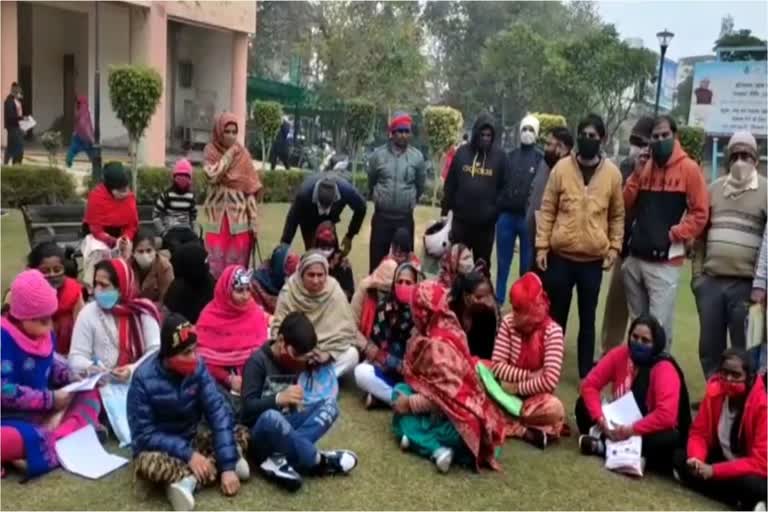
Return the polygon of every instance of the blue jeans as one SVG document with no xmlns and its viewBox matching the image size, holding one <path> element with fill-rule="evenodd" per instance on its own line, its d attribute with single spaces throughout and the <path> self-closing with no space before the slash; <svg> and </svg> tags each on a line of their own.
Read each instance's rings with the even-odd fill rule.
<svg viewBox="0 0 768 512">
<path fill-rule="evenodd" d="M 309 470 L 317 464 L 317 451 L 315 444 L 330 428 L 338 417 L 339 411 L 336 399 L 328 399 L 305 407 L 302 411 L 284 414 L 278 410 L 273 409 L 263 412 L 250 430 L 251 434 L 251 441 L 256 459 L 259 463 L 268 457 L 276 453 L 284 455 L 288 463 L 296 470 Z"/>
<path fill-rule="evenodd" d="M 522 275 L 532 267 L 533 251 L 525 215 L 516 215 L 509 213 L 501 213 L 497 220 L 496 228 L 497 270 L 496 296 L 498 304 L 503 304 L 506 299 L 507 283 L 513 258 L 516 239 L 519 239 L 520 251 L 519 274 Z"/>
<path fill-rule="evenodd" d="M 66 163 L 67 167 L 71 167 L 74 159 L 81 151 L 85 152 L 90 160 L 92 157 L 91 151 L 92 149 L 92 144 L 83 140 L 77 134 L 73 134 L 69 148 L 66 157 Z"/>
</svg>

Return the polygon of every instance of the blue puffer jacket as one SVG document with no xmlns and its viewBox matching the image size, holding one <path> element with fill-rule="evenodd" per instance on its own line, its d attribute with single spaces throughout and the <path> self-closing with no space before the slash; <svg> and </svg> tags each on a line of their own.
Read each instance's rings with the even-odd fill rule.
<svg viewBox="0 0 768 512">
<path fill-rule="evenodd" d="M 135 371 L 128 394 L 127 412 L 132 438 L 133 456 L 145 451 L 159 451 L 188 462 L 194 451 L 192 444 L 199 423 L 204 416 L 213 434 L 213 443 L 217 465 L 220 472 L 234 470 L 238 457 L 234 433 L 234 421 L 232 412 L 203 363 L 199 361 L 195 374 L 182 379 L 165 369 L 156 355 L 151 356 Z"/>
</svg>

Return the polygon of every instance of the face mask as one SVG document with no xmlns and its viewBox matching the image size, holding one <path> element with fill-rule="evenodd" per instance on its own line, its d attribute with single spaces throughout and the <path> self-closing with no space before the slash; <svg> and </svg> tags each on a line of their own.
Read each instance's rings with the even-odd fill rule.
<svg viewBox="0 0 768 512">
<path fill-rule="evenodd" d="M 521 133 L 520 138 L 522 144 L 525 145 L 531 145 L 535 143 L 536 137 L 534 133 L 530 131 L 525 131 Z"/>
<path fill-rule="evenodd" d="M 175 186 L 178 191 L 185 192 L 189 191 L 191 187 L 191 181 L 188 177 L 184 176 L 176 176 L 173 180 Z"/>
<path fill-rule="evenodd" d="M 318 253 L 319 251 L 326 259 L 330 259 L 334 252 L 334 249 L 318 249 Z"/>
<path fill-rule="evenodd" d="M 395 298 L 399 303 L 407 305 L 411 303 L 413 295 L 414 285 L 398 284 L 394 287 L 395 293 Z"/>
<path fill-rule="evenodd" d="M 198 364 L 198 358 L 193 358 L 195 359 L 185 357 L 181 358 L 177 357 L 172 357 L 167 360 L 166 365 L 169 370 L 175 373 L 185 377 L 191 376 L 196 371 Z"/>
<path fill-rule="evenodd" d="M 584 137 L 578 137 L 578 154 L 586 160 L 590 160 L 594 158 L 598 155 L 600 148 L 600 140 L 596 139 L 591 139 Z"/>
<path fill-rule="evenodd" d="M 723 381 L 722 383 L 723 389 L 726 395 L 730 398 L 739 398 L 746 394 L 746 382 L 739 382 Z"/>
<path fill-rule="evenodd" d="M 46 276 L 46 279 L 51 286 L 55 289 L 59 289 L 63 286 L 65 278 L 64 273 L 59 275 L 54 275 Z"/>
<path fill-rule="evenodd" d="M 555 166 L 560 159 L 559 153 L 550 151 L 545 151 L 544 158 L 547 165 L 551 170 Z"/>
<path fill-rule="evenodd" d="M 674 138 L 670 138 L 668 139 L 660 140 L 651 142 L 650 147 L 653 159 L 657 166 L 663 166 L 668 161 L 672 154 L 674 147 Z"/>
<path fill-rule="evenodd" d="M 134 259 L 138 265 L 142 269 L 146 269 L 150 267 L 154 261 L 156 256 L 154 251 L 140 253 L 134 254 Z"/>
<path fill-rule="evenodd" d="M 638 366 L 647 366 L 652 362 L 654 348 L 653 346 L 649 346 L 639 342 L 631 341 L 629 345 L 630 351 L 630 359 Z"/>
<path fill-rule="evenodd" d="M 748 162 L 741 160 L 737 160 L 731 164 L 730 169 L 730 174 L 734 179 L 739 181 L 743 181 L 747 179 L 751 176 L 754 171 L 754 166 Z"/>
<path fill-rule="evenodd" d="M 285 347 L 281 350 L 277 359 L 278 364 L 282 369 L 291 373 L 300 373 L 306 369 L 306 362 L 298 360 L 291 355 Z"/>
<path fill-rule="evenodd" d="M 98 305 L 101 309 L 108 310 L 112 309 L 116 305 L 119 300 L 119 291 L 115 289 L 109 290 L 97 290 L 94 294 L 95 300 Z"/>
</svg>

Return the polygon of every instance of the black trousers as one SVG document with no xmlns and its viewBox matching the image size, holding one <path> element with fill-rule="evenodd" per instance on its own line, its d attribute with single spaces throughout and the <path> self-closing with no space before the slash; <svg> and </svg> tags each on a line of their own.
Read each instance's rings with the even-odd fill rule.
<svg viewBox="0 0 768 512">
<path fill-rule="evenodd" d="M 548 266 L 542 277 L 543 284 L 551 302 L 551 316 L 562 328 L 565 334 L 574 286 L 576 287 L 578 298 L 579 331 L 577 340 L 578 364 L 579 375 L 580 379 L 584 379 L 594 364 L 594 352 L 596 332 L 595 324 L 596 320 L 596 314 L 602 277 L 602 260 L 587 262 L 579 262 L 565 258 L 551 251 L 548 256 Z"/>
<path fill-rule="evenodd" d="M 404 227 L 409 230 L 412 240 L 414 235 L 414 224 L 413 213 L 400 215 L 384 214 L 375 210 L 371 223 L 371 230 L 369 252 L 370 274 L 374 271 L 389 252 L 392 241 L 395 233 L 399 228 Z"/>
<path fill-rule="evenodd" d="M 13 164 L 19 164 L 22 162 L 24 151 L 24 133 L 22 129 L 18 127 L 11 128 L 7 128 L 7 142 L 6 149 L 3 160 L 3 165 L 7 165 L 11 160 Z"/>
<path fill-rule="evenodd" d="M 677 449 L 681 447 L 684 441 L 676 429 L 672 429 L 642 436 L 642 454 L 646 461 L 646 469 L 665 474 L 670 474 L 672 469 L 673 455 Z M 580 433 L 587 434 L 594 423 L 587 410 L 582 398 L 580 396 L 576 403 L 575 412 L 576 420 Z"/>
<path fill-rule="evenodd" d="M 163 248 L 169 250 L 172 255 L 176 250 L 183 245 L 190 242 L 198 242 L 202 245 L 203 243 L 199 236 L 190 228 L 182 227 L 176 227 L 168 230 L 163 237 Z"/>
<path fill-rule="evenodd" d="M 768 493 L 768 484 L 765 478 L 756 475 L 752 475 L 729 479 L 715 480 L 716 479 L 703 480 L 690 473 L 686 464 L 687 454 L 685 449 L 679 448 L 673 456 L 673 463 L 683 485 L 710 498 L 733 506 L 737 506 L 743 510 L 753 510 L 756 504 L 761 501 L 765 501 Z M 710 464 L 723 461 L 724 457 L 718 448 L 716 453 L 710 455 L 706 463 Z"/>
<path fill-rule="evenodd" d="M 477 224 L 467 223 L 454 218 L 452 224 L 450 238 L 452 243 L 460 243 L 466 245 L 473 253 L 474 258 L 476 262 L 481 259 L 486 263 L 489 271 L 491 267 L 491 258 L 495 236 L 496 226 L 494 221 L 484 224 Z"/>
</svg>

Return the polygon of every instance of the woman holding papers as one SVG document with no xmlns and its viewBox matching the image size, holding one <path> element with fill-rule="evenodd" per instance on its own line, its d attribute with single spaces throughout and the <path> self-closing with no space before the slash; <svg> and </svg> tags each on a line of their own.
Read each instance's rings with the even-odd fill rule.
<svg viewBox="0 0 768 512">
<path fill-rule="evenodd" d="M 766 449 L 768 445 L 766 383 L 766 373 L 755 375 L 746 352 L 736 349 L 728 349 L 721 357 L 719 370 L 709 381 L 704 398 L 691 428 L 686 449 L 679 449 L 675 456 L 675 476 L 686 485 L 708 496 L 736 506 L 741 510 L 766 510 L 767 480 Z"/>
<path fill-rule="evenodd" d="M 550 440 L 559 438 L 565 425 L 565 412 L 562 402 L 553 394 L 559 382 L 564 353 L 563 329 L 549 316 L 549 301 L 540 279 L 536 274 L 528 272 L 511 287 L 509 296 L 513 311 L 504 317 L 495 342 L 492 359 L 492 370 L 507 392 L 522 397 L 524 401 L 520 417 L 507 417 L 506 436 L 520 438 L 538 447 L 545 448 Z"/>
<path fill-rule="evenodd" d="M 683 373 L 674 359 L 664 352 L 666 341 L 665 331 L 657 320 L 649 315 L 642 315 L 633 321 L 630 327 L 628 344 L 611 349 L 589 373 L 581 385 L 581 395 L 576 404 L 576 416 L 579 429 L 584 434 L 578 439 L 581 452 L 586 455 L 605 455 L 604 440 L 621 441 L 634 436 L 642 436 L 642 452 L 648 467 L 670 472 L 674 450 L 684 444 L 691 421 L 689 398 Z M 643 418 L 630 425 L 619 425 L 608 422 L 603 415 L 601 400 L 601 390 L 610 383 L 614 400 L 628 393 L 632 393 Z M 594 424 L 602 434 L 598 437 L 587 434 Z"/>
<path fill-rule="evenodd" d="M 70 366 L 74 371 L 86 373 L 111 370 L 113 378 L 121 382 L 128 381 L 138 360 L 145 354 L 159 348 L 160 342 L 159 315 L 153 303 L 147 299 L 137 298 L 137 287 L 132 267 L 123 259 L 104 260 L 96 265 L 93 286 L 95 300 L 87 304 L 79 314 L 75 323 L 69 359 Z"/>
<path fill-rule="evenodd" d="M 31 269 L 18 274 L 11 287 L 12 299 L 9 312 L 1 318 L 2 392 L 0 431 L 0 451 L 2 464 L 11 463 L 25 465 L 28 478 L 38 476 L 58 466 L 55 450 L 56 441 L 89 424 L 97 425 L 100 408 L 97 391 L 75 393 L 59 389 L 72 381 L 72 377 L 66 365 L 54 356 L 53 317 L 58 308 L 56 291 L 38 270 Z"/>
</svg>

